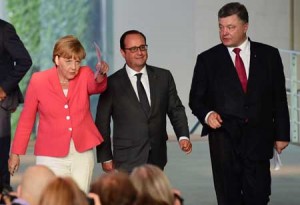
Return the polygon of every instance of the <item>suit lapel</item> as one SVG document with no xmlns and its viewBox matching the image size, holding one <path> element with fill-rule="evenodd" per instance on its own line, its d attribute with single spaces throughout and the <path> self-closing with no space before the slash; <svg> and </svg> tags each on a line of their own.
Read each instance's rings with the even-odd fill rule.
<svg viewBox="0 0 300 205">
<path fill-rule="evenodd" d="M 220 56 L 221 60 L 220 58 L 221 65 L 219 66 L 222 67 L 221 74 L 222 78 L 225 78 L 225 83 L 231 84 L 233 85 L 229 87 L 233 87 L 238 88 L 239 92 L 244 93 L 242 86 L 237 73 L 236 69 L 229 53 L 227 47 L 222 44 L 221 45 L 220 54 L 215 56 Z"/>
<path fill-rule="evenodd" d="M 66 100 L 66 98 L 64 94 L 60 83 L 59 80 L 57 72 L 57 68 L 56 67 L 52 67 L 54 68 L 51 68 L 49 78 L 48 77 L 49 83 L 54 91 L 59 97 L 61 99 Z"/>
<path fill-rule="evenodd" d="M 79 77 L 81 70 L 79 70 L 79 72 L 75 77 L 75 78 L 69 81 L 68 93 L 66 97 L 68 101 L 72 98 L 73 95 L 76 95 L 75 89 L 77 89 L 76 86 L 77 86 L 81 83 L 77 81 L 79 81 Z M 85 80 L 87 80 L 86 78 Z"/>
<path fill-rule="evenodd" d="M 128 99 L 129 100 L 131 101 L 133 105 L 139 107 L 141 112 L 143 112 L 147 118 L 149 118 L 155 105 L 157 104 L 155 99 L 158 99 L 156 98 L 157 94 L 157 85 L 156 81 L 157 77 L 155 74 L 154 69 L 147 65 L 146 66 L 148 76 L 150 93 L 151 104 L 150 109 L 148 116 L 145 113 L 141 106 L 136 93 L 135 92 L 128 76 L 125 66 L 122 69 L 120 75 L 120 87 L 122 91 L 127 93 Z"/>
<path fill-rule="evenodd" d="M 248 86 L 248 90 L 250 93 L 252 89 L 260 89 L 258 88 L 254 88 L 257 86 L 257 82 L 259 82 L 259 79 L 257 78 L 261 78 L 261 73 L 260 75 L 262 65 L 259 62 L 259 57 L 258 55 L 256 46 L 254 42 L 251 42 L 250 45 L 250 62 L 249 69 Z"/>
<path fill-rule="evenodd" d="M 151 106 L 149 114 L 150 117 L 151 115 L 151 114 L 157 104 L 156 100 L 157 100 L 158 87 L 157 78 L 156 73 L 155 75 L 154 69 L 147 65 L 146 66 L 148 77 L 149 82 L 150 96 L 151 102 Z"/>
<path fill-rule="evenodd" d="M 144 114 L 144 112 L 140 104 L 137 96 L 134 90 L 130 80 L 126 71 L 125 67 L 123 67 L 120 74 L 120 82 L 119 80 L 120 86 L 120 91 L 121 89 L 123 93 L 124 91 L 128 97 L 128 98 L 134 106 L 140 107 L 141 110 Z"/>
</svg>

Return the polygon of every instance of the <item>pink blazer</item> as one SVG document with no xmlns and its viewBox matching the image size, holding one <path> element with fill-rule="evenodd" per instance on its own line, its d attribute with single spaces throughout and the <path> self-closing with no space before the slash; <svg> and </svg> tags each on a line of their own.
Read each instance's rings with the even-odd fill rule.
<svg viewBox="0 0 300 205">
<path fill-rule="evenodd" d="M 69 151 L 70 141 L 72 137 L 75 147 L 78 152 L 83 152 L 90 149 L 103 142 L 103 138 L 96 127 L 90 111 L 90 95 L 103 92 L 107 86 L 107 77 L 100 83 L 95 82 L 93 72 L 88 66 L 83 66 L 76 77 L 69 82 L 68 96 L 64 95 L 59 81 L 56 67 L 43 71 L 35 73 L 32 76 L 26 92 L 24 107 L 20 116 L 12 146 L 11 153 L 18 154 L 25 154 L 37 114 L 39 119 L 34 154 L 40 156 L 62 157 L 67 155 Z"/>
</svg>

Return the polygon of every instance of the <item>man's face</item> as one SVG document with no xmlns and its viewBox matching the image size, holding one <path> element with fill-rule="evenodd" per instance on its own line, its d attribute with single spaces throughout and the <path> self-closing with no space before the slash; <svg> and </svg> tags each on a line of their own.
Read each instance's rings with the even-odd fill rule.
<svg viewBox="0 0 300 205">
<path fill-rule="evenodd" d="M 120 49 L 121 53 L 125 60 L 127 65 L 131 68 L 138 72 L 145 66 L 148 56 L 147 49 L 144 49 L 146 45 L 146 43 L 144 39 L 141 35 L 137 34 L 131 34 L 127 35 L 124 41 L 125 48 L 124 50 Z M 135 51 L 133 52 L 134 49 L 130 49 L 135 47 L 140 47 Z"/>
<path fill-rule="evenodd" d="M 219 33 L 220 39 L 225 46 L 230 47 L 236 47 L 243 43 L 246 39 L 246 33 L 248 29 L 248 23 L 246 23 L 239 19 L 240 18 L 236 15 L 232 15 L 224 18 L 219 18 Z"/>
</svg>

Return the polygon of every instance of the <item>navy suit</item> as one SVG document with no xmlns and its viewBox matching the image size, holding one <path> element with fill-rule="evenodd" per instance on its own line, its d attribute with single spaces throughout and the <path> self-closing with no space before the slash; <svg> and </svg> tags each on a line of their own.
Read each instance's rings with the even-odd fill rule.
<svg viewBox="0 0 300 205">
<path fill-rule="evenodd" d="M 151 163 L 156 165 L 163 169 L 167 162 L 167 151 L 166 142 L 168 138 L 166 127 L 166 116 L 167 114 L 173 126 L 177 138 L 184 136 L 189 137 L 188 125 L 184 107 L 181 102 L 178 96 L 174 80 L 171 74 L 168 70 L 146 65 L 149 80 L 151 103 L 151 109 L 149 115 L 146 115 L 140 104 L 136 94 L 133 88 L 127 73 L 125 67 L 121 69 L 109 77 L 107 90 L 100 96 L 96 119 L 96 124 L 105 141 L 97 147 L 97 156 L 98 162 L 103 162 L 112 159 L 116 168 L 125 170 L 131 172 L 134 167 L 147 163 Z M 111 138 L 110 121 L 112 117 L 113 123 L 113 152 L 111 148 Z"/>
<path fill-rule="evenodd" d="M 246 186 L 243 180 L 251 183 L 251 179 L 247 173 L 254 167 L 261 169 L 263 173 L 261 177 L 261 182 L 256 182 L 264 191 L 267 196 L 270 194 L 270 184 L 269 161 L 273 154 L 274 141 L 290 141 L 290 132 L 289 117 L 285 86 L 285 80 L 282 62 L 278 50 L 268 45 L 250 41 L 250 64 L 247 91 L 248 92 L 244 93 L 232 60 L 226 47 L 222 43 L 200 54 L 196 62 L 190 94 L 190 100 L 189 104 L 193 113 L 203 125 L 202 135 L 209 134 L 209 139 L 211 158 L 216 192 L 219 203 L 223 201 L 231 201 L 231 204 L 239 204 L 240 200 L 251 200 L 251 196 L 246 196 L 247 199 L 243 199 L 239 198 L 241 194 L 237 190 L 236 196 L 229 196 L 225 189 L 234 189 L 241 184 L 241 186 Z M 219 113 L 223 121 L 221 128 L 214 130 L 209 127 L 205 122 L 205 117 L 210 110 Z M 233 172 L 227 173 L 228 169 Z M 227 200 L 231 197 L 236 199 Z M 259 162 L 265 162 L 260 165 Z M 246 165 L 250 167 L 245 168 Z"/>
<path fill-rule="evenodd" d="M 23 102 L 23 97 L 20 91 L 18 84 L 19 82 L 29 69 L 32 64 L 31 58 L 28 52 L 21 41 L 12 25 L 0 19 L 0 87 L 3 89 L 7 96 L 5 100 L 0 102 L 0 171 L 2 179 L 2 183 L 6 186 L 10 186 L 10 175 L 8 171 L 8 159 L 10 147 L 11 137 L 11 131 L 10 120 L 11 112 L 16 109 L 17 105 Z"/>
</svg>

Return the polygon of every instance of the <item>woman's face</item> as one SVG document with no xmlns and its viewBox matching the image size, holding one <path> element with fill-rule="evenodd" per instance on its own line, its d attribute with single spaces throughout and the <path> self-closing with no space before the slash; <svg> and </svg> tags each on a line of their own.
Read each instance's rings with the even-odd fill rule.
<svg viewBox="0 0 300 205">
<path fill-rule="evenodd" d="M 55 62 L 57 66 L 58 72 L 58 74 L 60 78 L 60 80 L 65 80 L 67 81 L 73 79 L 78 74 L 80 66 L 81 66 L 81 62 L 79 59 L 71 58 L 67 58 L 56 56 L 55 58 Z"/>
</svg>

